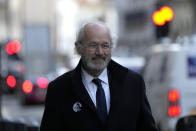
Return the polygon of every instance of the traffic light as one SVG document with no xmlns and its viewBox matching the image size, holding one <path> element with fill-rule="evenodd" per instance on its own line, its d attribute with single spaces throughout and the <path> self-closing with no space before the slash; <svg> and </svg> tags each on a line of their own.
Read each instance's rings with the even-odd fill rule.
<svg viewBox="0 0 196 131">
<path fill-rule="evenodd" d="M 174 16 L 174 12 L 171 7 L 167 6 L 161 6 L 160 9 L 156 10 L 153 14 L 152 16 L 152 20 L 155 25 L 156 38 L 158 39 L 162 37 L 166 37 L 168 35 L 169 31 L 169 26 L 170 20 L 171 22 Z"/>
<path fill-rule="evenodd" d="M 24 65 L 20 54 L 19 53 L 21 49 L 21 45 L 20 41 L 16 40 L 11 40 L 13 41 L 8 41 L 5 45 L 3 49 L 6 54 L 5 58 L 4 56 L 6 63 L 7 61 L 7 65 L 6 72 L 7 72 L 6 76 L 3 81 L 7 84 L 4 87 L 4 91 L 8 92 L 9 93 L 15 93 L 21 85 L 22 82 L 24 78 L 23 79 L 24 71 Z"/>
<path fill-rule="evenodd" d="M 15 88 L 16 84 L 16 78 L 14 76 L 10 75 L 7 77 L 7 85 L 11 88 Z"/>
<path fill-rule="evenodd" d="M 18 53 L 19 52 L 21 48 L 21 43 L 17 40 L 13 40 L 15 41 L 8 42 L 6 46 L 6 51 L 8 55 L 12 55 Z"/>
<path fill-rule="evenodd" d="M 21 45 L 20 41 L 16 40 L 12 40 L 14 41 L 9 41 L 6 45 L 5 49 L 7 54 L 8 54 L 8 59 L 12 59 L 19 60 L 20 59 L 18 53 L 18 51 L 19 53 L 21 49 Z"/>
</svg>

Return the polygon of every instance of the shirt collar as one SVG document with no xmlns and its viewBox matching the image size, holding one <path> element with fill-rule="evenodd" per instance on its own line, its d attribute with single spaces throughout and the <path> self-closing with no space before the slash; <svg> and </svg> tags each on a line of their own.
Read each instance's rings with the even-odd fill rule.
<svg viewBox="0 0 196 131">
<path fill-rule="evenodd" d="M 100 74 L 98 78 L 103 82 L 107 84 L 108 84 L 108 79 L 107 68 L 105 68 L 101 74 Z M 82 70 L 82 74 L 86 82 L 88 83 L 93 82 L 91 81 L 95 78 L 89 74 L 82 68 L 81 72 Z"/>
<path fill-rule="evenodd" d="M 108 84 L 108 79 L 107 68 L 105 68 L 98 78 L 104 82 L 104 83 Z"/>
</svg>

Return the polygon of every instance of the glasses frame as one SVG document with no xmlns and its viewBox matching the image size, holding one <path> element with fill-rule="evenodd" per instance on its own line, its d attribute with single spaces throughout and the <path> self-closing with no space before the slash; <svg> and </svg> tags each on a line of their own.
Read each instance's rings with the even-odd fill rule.
<svg viewBox="0 0 196 131">
<path fill-rule="evenodd" d="M 106 43 L 99 44 L 95 42 L 89 42 L 85 44 L 88 49 L 94 51 L 95 51 L 99 48 L 97 47 L 102 47 L 100 48 L 104 51 L 107 51 L 111 49 L 112 48 L 112 44 L 110 43 L 104 42 Z"/>
</svg>

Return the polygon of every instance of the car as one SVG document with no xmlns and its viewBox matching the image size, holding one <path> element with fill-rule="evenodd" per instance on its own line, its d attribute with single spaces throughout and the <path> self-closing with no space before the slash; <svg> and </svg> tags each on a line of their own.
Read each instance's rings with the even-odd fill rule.
<svg viewBox="0 0 196 131">
<path fill-rule="evenodd" d="M 40 76 L 32 76 L 24 80 L 20 88 L 18 88 L 18 95 L 21 102 L 21 103 L 25 105 L 26 104 L 40 104 L 44 103 L 46 94 L 47 88 L 49 81 L 47 78 L 48 77 Z"/>
<path fill-rule="evenodd" d="M 49 82 L 50 82 L 59 76 L 68 71 L 69 71 L 69 69 L 63 66 L 58 66 L 55 70 L 50 72 L 46 74 L 40 75 L 34 75 L 27 77 L 23 80 L 23 82 L 18 90 L 18 95 L 20 100 L 22 104 L 26 105 L 27 104 L 43 104 L 45 102 L 46 92 L 47 94 L 47 89 Z"/>
<path fill-rule="evenodd" d="M 187 115 L 196 114 L 196 87 L 195 89 L 196 81 L 196 45 L 181 45 L 177 43 L 172 44 L 158 44 L 153 46 L 148 53 L 146 57 L 146 63 L 143 70 L 143 75 L 146 85 L 146 91 L 149 102 L 150 103 L 153 115 L 158 124 L 159 128 L 164 131 L 171 131 L 175 130 L 175 126 L 179 118 Z"/>
</svg>

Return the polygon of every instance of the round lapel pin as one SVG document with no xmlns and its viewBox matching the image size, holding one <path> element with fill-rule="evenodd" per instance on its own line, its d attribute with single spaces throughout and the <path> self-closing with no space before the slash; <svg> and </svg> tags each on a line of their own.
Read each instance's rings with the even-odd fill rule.
<svg viewBox="0 0 196 131">
<path fill-rule="evenodd" d="M 80 102 L 77 102 L 73 104 L 73 110 L 74 112 L 78 112 L 81 111 L 82 105 Z"/>
</svg>

